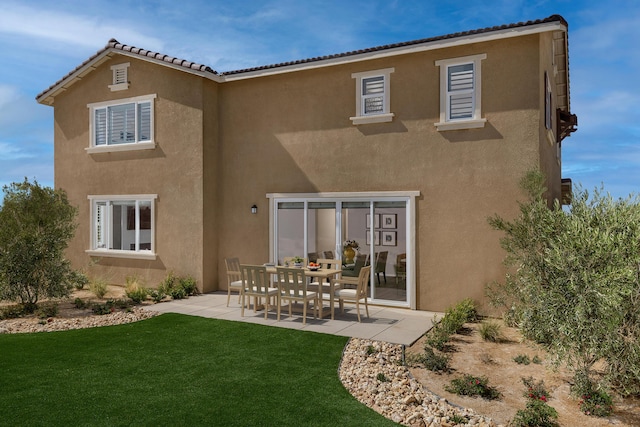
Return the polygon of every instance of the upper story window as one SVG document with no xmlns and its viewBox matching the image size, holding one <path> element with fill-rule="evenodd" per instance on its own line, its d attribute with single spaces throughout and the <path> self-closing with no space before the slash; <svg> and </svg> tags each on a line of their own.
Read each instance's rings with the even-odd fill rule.
<svg viewBox="0 0 640 427">
<path fill-rule="evenodd" d="M 484 127 L 486 120 L 481 117 L 481 60 L 486 59 L 486 54 L 435 61 L 435 65 L 440 67 L 440 122 L 435 124 L 439 131 L 446 130 L 466 129 Z"/>
<path fill-rule="evenodd" d="M 91 246 L 87 252 L 93 256 L 104 256 L 134 258 L 155 259 L 154 241 L 155 231 L 155 203 L 156 195 L 130 195 L 128 196 L 89 196 L 91 207 Z"/>
<path fill-rule="evenodd" d="M 395 71 L 393 67 L 385 69 L 351 74 L 356 81 L 356 115 L 350 118 L 354 125 L 369 123 L 389 122 L 393 119 L 394 114 L 390 112 L 390 74 Z"/>
<path fill-rule="evenodd" d="M 118 151 L 154 148 L 154 100 L 156 95 L 144 96 L 100 103 L 89 104 L 91 122 L 90 127 L 91 137 L 90 146 L 87 150 L 91 152 Z"/>
<path fill-rule="evenodd" d="M 547 71 L 544 75 L 545 95 L 545 125 L 546 129 L 550 130 L 552 129 L 553 121 L 552 115 L 554 110 L 552 104 L 552 93 L 550 80 Z"/>
<path fill-rule="evenodd" d="M 111 91 L 117 91 L 124 90 L 128 89 L 129 85 L 128 78 L 128 68 L 131 63 L 124 63 L 111 66 L 112 74 L 113 72 L 112 84 L 108 86 Z"/>
</svg>

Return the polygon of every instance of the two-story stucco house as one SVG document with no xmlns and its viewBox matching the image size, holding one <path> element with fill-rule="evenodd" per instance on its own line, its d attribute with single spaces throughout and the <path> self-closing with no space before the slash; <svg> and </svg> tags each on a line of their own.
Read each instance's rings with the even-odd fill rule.
<svg viewBox="0 0 640 427">
<path fill-rule="evenodd" d="M 126 276 L 137 275 L 154 287 L 171 271 L 196 278 L 202 292 L 226 288 L 224 258 L 238 256 L 243 263 L 279 262 L 286 256 L 330 253 L 342 258 L 344 240 L 355 240 L 381 274 L 372 274 L 370 291 L 373 303 L 439 311 L 467 296 L 482 302 L 485 284 L 505 276 L 498 233 L 490 228 L 486 218 L 494 214 L 513 218 L 522 195 L 518 182 L 526 171 L 537 167 L 547 175 L 550 200 L 562 197 L 561 142 L 577 126 L 577 118 L 570 113 L 567 22 L 557 15 L 544 19 L 383 46 L 334 55 L 229 72 L 217 72 L 208 67 L 113 41 L 38 96 L 38 102 L 55 107 L 55 186 L 67 191 L 70 201 L 79 207 L 78 228 L 67 254 L 74 266 L 115 283 L 123 283 Z"/>
</svg>

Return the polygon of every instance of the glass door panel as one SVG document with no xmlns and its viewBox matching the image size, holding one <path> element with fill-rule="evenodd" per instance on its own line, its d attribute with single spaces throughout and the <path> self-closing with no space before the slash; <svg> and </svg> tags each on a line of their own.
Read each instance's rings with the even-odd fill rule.
<svg viewBox="0 0 640 427">
<path fill-rule="evenodd" d="M 277 223 L 277 259 L 274 261 L 283 266 L 284 257 L 291 257 L 295 256 L 306 257 L 304 245 L 304 202 L 278 202 Z"/>
<path fill-rule="evenodd" d="M 415 280 L 411 277 L 412 249 L 408 231 L 412 229 L 408 209 L 411 205 L 408 198 L 376 197 L 366 200 L 344 197 L 328 200 L 320 198 L 277 200 L 274 236 L 276 262 L 282 263 L 285 257 L 298 256 L 310 259 L 330 257 L 329 252 L 333 252 L 333 258 L 342 260 L 343 268 L 343 276 L 357 277 L 362 266 L 371 265 L 372 271 L 370 278 L 369 296 L 374 303 L 404 306 L 410 303 L 411 296 L 407 286 Z M 351 242 L 355 253 L 345 250 L 345 242 Z"/>
<path fill-rule="evenodd" d="M 307 255 L 310 261 L 314 262 L 319 258 L 328 258 L 332 259 L 336 258 L 336 202 L 308 202 L 307 207 L 307 227 L 308 231 L 307 236 L 308 241 L 307 246 Z"/>
<path fill-rule="evenodd" d="M 377 299 L 395 301 L 407 301 L 406 282 L 407 242 L 406 205 L 405 201 L 395 202 L 378 201 L 374 203 L 374 222 L 380 226 L 374 230 L 376 244 L 375 249 L 375 262 L 372 263 L 375 277 L 372 282 L 372 298 Z"/>
</svg>

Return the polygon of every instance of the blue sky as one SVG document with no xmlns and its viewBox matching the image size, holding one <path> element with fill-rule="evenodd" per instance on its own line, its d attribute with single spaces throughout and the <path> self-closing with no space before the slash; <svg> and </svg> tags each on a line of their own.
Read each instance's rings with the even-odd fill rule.
<svg viewBox="0 0 640 427">
<path fill-rule="evenodd" d="M 563 142 L 563 177 L 570 177 L 589 191 L 601 186 L 616 198 L 640 193 L 640 5 L 637 0 L 557 0 L 553 1 L 475 0 L 460 7 L 460 2 L 437 1 L 319 0 L 228 1 L 208 0 L 197 1 L 95 0 L 22 1 L 0 0 L 0 173 L 0 186 L 28 177 L 53 187 L 53 108 L 40 105 L 34 100 L 37 95 L 106 45 L 111 37 L 123 43 L 205 64 L 218 71 L 226 71 L 324 55 L 498 25 L 542 18 L 559 13 L 569 22 L 571 109 L 579 118 L 578 131 Z"/>
</svg>

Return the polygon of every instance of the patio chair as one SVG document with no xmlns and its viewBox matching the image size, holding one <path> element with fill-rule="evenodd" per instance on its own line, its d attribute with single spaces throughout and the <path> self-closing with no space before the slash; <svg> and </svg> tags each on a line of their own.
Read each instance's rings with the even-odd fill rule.
<svg viewBox="0 0 640 427">
<path fill-rule="evenodd" d="M 377 283 L 380 284 L 380 273 L 382 273 L 384 278 L 384 283 L 387 284 L 386 275 L 386 264 L 388 255 L 388 251 L 382 251 L 377 253 L 375 268 L 375 272 L 377 276 Z"/>
<path fill-rule="evenodd" d="M 342 264 L 340 260 L 330 259 L 325 259 L 321 258 L 316 261 L 320 264 L 320 268 L 327 269 L 331 269 L 342 270 Z M 313 281 L 309 284 L 308 288 L 315 291 L 322 292 L 319 281 Z M 341 273 L 339 273 L 334 276 L 334 281 L 341 278 Z"/>
<path fill-rule="evenodd" d="M 326 259 L 335 259 L 334 252 L 332 251 L 324 251 L 323 254 L 323 258 Z"/>
<path fill-rule="evenodd" d="M 346 283 L 353 285 L 357 285 L 358 279 L 361 269 L 367 265 L 369 256 L 368 254 L 359 254 L 356 258 L 354 267 L 351 269 L 343 268 L 341 282 Z"/>
<path fill-rule="evenodd" d="M 288 302 L 289 308 L 289 316 L 292 317 L 292 302 L 300 302 L 303 306 L 303 325 L 306 324 L 307 308 L 309 302 L 313 302 L 313 310 L 314 320 L 317 316 L 318 304 L 318 296 L 317 292 L 308 291 L 307 286 L 307 279 L 305 275 L 304 270 L 296 268 L 287 268 L 277 267 L 278 296 L 277 309 L 277 320 L 280 321 L 282 301 Z"/>
<path fill-rule="evenodd" d="M 308 253 L 308 261 L 313 263 L 317 262 L 318 258 L 318 253 L 314 252 L 310 252 L 312 253 Z"/>
<path fill-rule="evenodd" d="M 265 321 L 268 317 L 268 312 L 269 302 L 271 297 L 277 297 L 278 293 L 278 289 L 269 287 L 270 279 L 265 266 L 249 265 L 240 264 L 240 267 L 243 287 L 241 293 L 242 297 L 241 316 L 244 316 L 244 311 L 246 303 L 245 297 L 254 297 L 254 312 L 257 311 L 258 300 L 264 299 L 264 312 Z"/>
<path fill-rule="evenodd" d="M 358 277 L 358 281 L 356 289 L 348 289 L 342 288 L 335 290 L 333 297 L 339 301 L 341 312 L 344 312 L 344 302 L 350 302 L 355 303 L 356 306 L 358 322 L 361 322 L 360 313 L 360 301 L 364 300 L 367 317 L 369 317 L 368 308 L 368 286 L 370 278 L 371 266 L 366 266 L 361 269 Z M 335 283 L 343 283 L 344 279 L 339 280 Z"/>
<path fill-rule="evenodd" d="M 227 307 L 229 306 L 231 291 L 238 292 L 238 303 L 240 303 L 242 290 L 242 281 L 240 269 L 240 263 L 238 258 L 226 258 L 225 261 L 228 283 L 228 288 Z"/>
</svg>

